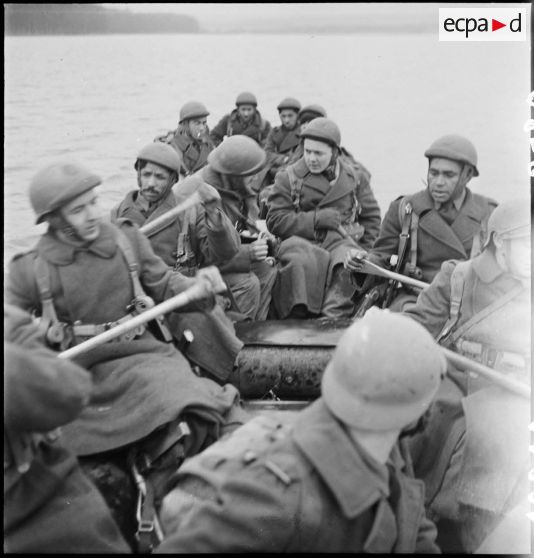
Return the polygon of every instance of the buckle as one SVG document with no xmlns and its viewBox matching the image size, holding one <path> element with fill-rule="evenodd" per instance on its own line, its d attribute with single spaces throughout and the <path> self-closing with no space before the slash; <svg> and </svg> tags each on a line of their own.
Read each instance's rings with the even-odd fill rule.
<svg viewBox="0 0 534 558">
<path fill-rule="evenodd" d="M 138 525 L 138 529 L 136 535 L 138 537 L 139 537 L 141 533 L 150 533 L 154 531 L 155 527 L 155 525 L 153 521 L 141 520 Z"/>
</svg>

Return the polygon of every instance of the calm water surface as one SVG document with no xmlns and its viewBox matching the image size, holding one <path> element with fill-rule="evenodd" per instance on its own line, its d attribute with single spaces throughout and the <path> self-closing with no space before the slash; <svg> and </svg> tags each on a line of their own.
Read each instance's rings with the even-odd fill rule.
<svg viewBox="0 0 534 558">
<path fill-rule="evenodd" d="M 134 162 L 137 151 L 157 134 L 175 127 L 180 106 L 192 98 L 204 102 L 211 111 L 208 122 L 211 127 L 234 106 L 235 95 L 246 89 L 256 93 L 262 114 L 277 126 L 276 104 L 285 96 L 296 96 L 303 104 L 320 103 L 341 127 L 343 143 L 371 172 L 374 191 L 383 213 L 396 196 L 420 189 L 427 170 L 423 152 L 434 139 L 445 133 L 462 133 L 471 139 L 478 149 L 480 177 L 470 182 L 473 190 L 496 197 L 499 201 L 528 192 L 529 143 L 523 125 L 530 116 L 526 101 L 530 84 L 528 43 L 439 43 L 435 34 L 408 35 L 364 34 L 356 35 L 186 35 L 39 37 L 5 37 L 4 264 L 16 252 L 30 247 L 45 228 L 36 225 L 27 197 L 28 182 L 37 169 L 56 158 L 71 154 L 102 175 L 105 183 L 99 188 L 103 209 L 107 210 L 135 185 Z"/>
</svg>

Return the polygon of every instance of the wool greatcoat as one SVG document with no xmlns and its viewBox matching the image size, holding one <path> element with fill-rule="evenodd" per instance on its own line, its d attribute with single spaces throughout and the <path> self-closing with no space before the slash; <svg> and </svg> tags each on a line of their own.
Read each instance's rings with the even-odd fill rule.
<svg viewBox="0 0 534 558">
<path fill-rule="evenodd" d="M 419 216 L 417 239 L 417 266 L 421 269 L 423 282 L 431 282 L 440 269 L 442 262 L 449 259 L 458 259 L 465 260 L 478 254 L 485 239 L 482 235 L 476 254 L 471 254 L 474 240 L 477 235 L 485 233 L 487 220 L 497 203 L 490 198 L 476 194 L 467 187 L 465 199 L 453 224 L 449 226 L 434 207 L 434 203 L 427 189 L 421 191 L 407 197 L 411 204 L 414 212 Z M 384 267 L 388 267 L 391 255 L 398 253 L 400 235 L 402 228 L 402 220 L 399 214 L 400 197 L 391 203 L 382 223 L 379 235 L 370 253 L 370 259 Z M 409 254 L 410 245 L 408 240 L 407 254 Z"/>
<path fill-rule="evenodd" d="M 179 174 L 186 176 L 191 175 L 203 167 L 207 164 L 207 158 L 209 154 L 215 147 L 212 139 L 208 134 L 200 139 L 193 138 L 186 127 L 180 124 L 172 136 L 168 143 L 177 150 L 182 157 L 182 166 Z"/>
<path fill-rule="evenodd" d="M 224 116 L 213 129 L 209 134 L 216 147 L 223 141 L 225 136 L 240 135 L 245 135 L 252 138 L 263 148 L 267 137 L 271 129 L 270 123 L 261 116 L 260 112 L 256 109 L 252 118 L 245 123 L 240 117 L 237 109 L 234 109 L 232 112 Z"/>
<path fill-rule="evenodd" d="M 90 554 L 129 553 L 130 549 L 113 520 L 104 500 L 94 485 L 85 477 L 74 455 L 62 446 L 60 433 L 53 430 L 75 419 L 90 399 L 92 380 L 90 373 L 69 360 L 59 360 L 55 353 L 44 346 L 41 335 L 29 314 L 11 305 L 4 306 L 4 552 L 16 554 L 49 553 L 53 554 L 85 552 Z"/>
<path fill-rule="evenodd" d="M 249 311 L 249 317 L 258 320 L 266 320 L 271 300 L 271 291 L 277 275 L 277 269 L 271 266 L 265 261 L 253 261 L 251 245 L 246 243 L 242 243 L 237 253 L 232 259 L 218 267 L 233 293 L 237 303 L 241 310 L 252 306 L 251 301 L 256 295 L 256 308 Z M 257 232 L 256 225 L 259 214 L 257 195 L 250 187 L 245 179 L 240 189 L 232 187 L 228 177 L 217 172 L 209 165 L 203 168 L 198 176 L 207 183 L 217 189 L 221 197 L 224 212 L 237 229 L 254 236 Z M 243 293 L 237 293 L 233 286 L 246 281 L 247 285 Z M 253 281 L 248 285 L 251 274 Z M 256 288 L 258 292 L 254 294 Z"/>
<path fill-rule="evenodd" d="M 526 500 L 528 488 L 529 401 L 469 372 L 450 369 L 438 392 L 427 429 L 413 440 L 412 447 L 416 476 L 426 482 L 426 503 L 438 526 L 438 542 L 444 552 L 473 553 L 509 512 Z M 466 268 L 458 322 L 442 343 L 462 354 L 514 377 L 529 381 L 531 328 L 530 290 L 500 268 L 491 250 L 487 249 L 474 259 L 461 264 Z M 430 286 L 421 293 L 415 306 L 404 312 L 427 328 L 435 337 L 439 335 L 448 318 L 451 304 L 451 275 L 460 261 L 446 261 Z M 507 548 L 506 552 L 528 553 L 530 544 L 528 518 L 520 513 L 515 535 L 499 548 Z"/>
<path fill-rule="evenodd" d="M 290 181 L 287 169 L 277 174 L 273 188 L 267 200 L 268 212 L 266 221 L 269 231 L 282 239 L 279 254 L 281 265 L 278 280 L 273 291 L 273 301 L 281 318 L 287 317 L 295 306 L 304 305 L 311 314 L 321 314 L 329 290 L 334 268 L 342 265 L 347 250 L 355 245 L 334 230 L 315 229 L 315 211 L 325 208 L 337 209 L 342 217 L 342 225 L 356 242 L 363 239 L 364 245 L 371 242 L 380 221 L 380 211 L 369 187 L 361 191 L 362 175 L 352 166 L 339 161 L 339 172 L 332 185 L 324 175 L 310 173 L 306 161 L 302 158 L 291 166 L 297 179 L 302 183 L 297 211 L 292 198 Z M 349 290 L 338 297 L 341 304 L 349 301 L 355 290 L 349 285 Z M 364 221 L 360 223 L 360 211 Z"/>
<path fill-rule="evenodd" d="M 211 416 L 210 420 L 219 425 L 224 424 L 224 416 L 233 410 L 238 397 L 237 389 L 229 385 L 222 387 L 209 379 L 196 376 L 185 359 L 172 345 L 158 341 L 147 328 L 138 339 L 112 341 L 84 353 L 74 360 L 92 372 L 94 385 L 91 402 L 76 419 L 63 428 L 64 442 L 78 457 L 107 451 L 138 441 L 158 428 L 181 416 L 184 411 Z M 37 254 L 48 264 L 52 299 L 59 320 L 70 324 L 78 321 L 82 324 L 105 324 L 122 318 L 134 296 L 132 283 L 124 256 L 117 243 L 119 231 L 115 225 L 102 222 L 100 236 L 88 245 L 59 239 L 51 229 L 41 237 L 34 249 L 11 260 L 5 297 L 6 301 L 28 311 L 40 314 L 42 309 L 34 265 Z M 195 279 L 171 272 L 165 263 L 155 255 L 148 240 L 132 222 L 124 220 L 117 224 L 128 240 L 138 264 L 138 273 L 145 292 L 157 303 L 186 289 L 195 283 Z M 210 302 L 193 303 L 183 310 L 204 310 L 209 308 Z"/>
<path fill-rule="evenodd" d="M 206 213 L 201 205 L 195 205 L 169 222 L 163 224 L 147 234 L 154 251 L 170 268 L 176 269 L 185 275 L 192 276 L 201 267 L 220 264 L 231 259 L 239 251 L 240 242 L 238 234 L 230 221 L 221 210 L 216 210 L 220 222 L 210 225 L 206 218 Z M 236 336 L 233 324 L 224 314 L 220 306 L 216 306 L 209 312 L 193 312 L 174 313 L 167 317 L 174 337 L 179 341 L 186 328 L 193 332 L 194 339 L 184 351 L 187 357 L 219 380 L 226 380 L 232 371 L 235 360 L 243 345 Z M 168 212 L 186 199 L 179 194 L 179 188 L 177 194 L 170 190 L 148 217 L 138 189 L 130 192 L 111 212 L 112 221 L 122 218 L 128 218 L 140 227 L 153 221 Z"/>
<path fill-rule="evenodd" d="M 318 553 L 439 553 L 434 541 L 437 529 L 424 515 L 422 482 L 413 478 L 398 445 L 394 446 L 386 465 L 379 463 L 350 438 L 343 426 L 329 411 L 321 398 L 298 414 L 293 424 L 260 425 L 263 430 L 249 436 L 241 432 L 251 428 L 252 422 L 246 424 L 227 439 L 213 445 L 204 452 L 186 462 L 178 472 L 176 487 L 167 495 L 162 508 L 162 521 L 166 536 L 156 553 Z"/>
</svg>

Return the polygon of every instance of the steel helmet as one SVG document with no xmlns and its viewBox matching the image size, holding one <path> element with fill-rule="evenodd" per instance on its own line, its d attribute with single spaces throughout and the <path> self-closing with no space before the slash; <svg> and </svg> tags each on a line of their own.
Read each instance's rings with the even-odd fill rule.
<svg viewBox="0 0 534 558">
<path fill-rule="evenodd" d="M 266 153 L 253 139 L 247 136 L 238 134 L 228 137 L 214 150 L 208 156 L 207 161 L 214 170 L 222 174 L 237 176 L 245 176 L 254 174 L 260 170 L 264 164 L 266 159 Z"/>
<path fill-rule="evenodd" d="M 299 121 L 305 120 L 306 122 L 318 117 L 327 117 L 326 111 L 321 105 L 315 104 L 311 104 L 302 108 L 299 112 L 298 117 Z"/>
<path fill-rule="evenodd" d="M 138 154 L 133 167 L 138 170 L 140 160 L 151 162 L 162 166 L 179 174 L 182 163 L 182 157 L 173 147 L 166 143 L 160 142 L 153 142 L 142 148 Z"/>
<path fill-rule="evenodd" d="M 37 172 L 30 182 L 29 191 L 30 202 L 37 217 L 36 224 L 43 222 L 48 214 L 60 208 L 73 199 L 82 194 L 94 188 L 102 183 L 101 177 L 92 172 L 85 166 L 75 161 L 69 160 L 63 160 L 52 163 Z"/>
<path fill-rule="evenodd" d="M 210 114 L 205 105 L 199 102 L 195 101 L 190 101 L 185 103 L 180 110 L 179 119 L 179 123 L 181 123 L 185 120 L 196 118 L 205 117 Z"/>
<path fill-rule="evenodd" d="M 531 226 L 531 221 L 530 200 L 526 199 L 514 199 L 503 202 L 496 207 L 489 217 L 487 226 L 488 230 L 488 239 L 485 244 L 488 245 L 493 233 L 497 233 L 503 239 L 512 239 L 530 236 Z"/>
<path fill-rule="evenodd" d="M 465 137 L 458 135 L 446 135 L 434 141 L 424 154 L 429 159 L 436 157 L 450 159 L 456 161 L 470 164 L 474 169 L 474 177 L 479 175 L 477 164 L 478 159 L 476 150 L 473 144 Z"/>
<path fill-rule="evenodd" d="M 257 105 L 257 100 L 254 94 L 253 94 L 249 92 L 241 92 L 237 97 L 235 102 L 236 106 L 245 105 L 252 105 L 256 107 Z"/>
<path fill-rule="evenodd" d="M 350 426 L 365 430 L 380 431 L 400 429 L 419 418 L 428 408 L 436 393 L 446 369 L 446 360 L 443 352 L 426 329 L 414 320 L 401 314 L 372 308 L 363 318 L 354 322 L 343 334 L 323 375 L 321 390 L 325 404 L 338 419 Z"/>
<path fill-rule="evenodd" d="M 285 98 L 278 104 L 277 109 L 279 112 L 285 109 L 288 109 L 296 111 L 297 113 L 301 110 L 301 105 L 299 101 L 294 98 L 290 97 L 286 97 L 288 98 Z"/>
<path fill-rule="evenodd" d="M 330 119 L 323 117 L 317 117 L 311 121 L 304 131 L 300 133 L 300 138 L 308 138 L 320 141 L 325 142 L 332 146 L 340 147 L 341 139 L 340 131 L 337 125 Z"/>
</svg>

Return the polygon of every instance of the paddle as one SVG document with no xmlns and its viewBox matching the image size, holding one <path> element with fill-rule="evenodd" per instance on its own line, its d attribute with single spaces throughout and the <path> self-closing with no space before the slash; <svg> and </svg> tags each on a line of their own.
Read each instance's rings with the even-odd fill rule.
<svg viewBox="0 0 534 558">
<path fill-rule="evenodd" d="M 404 275 L 387 270 L 376 264 L 366 259 L 362 260 L 363 268 L 362 272 L 364 273 L 381 276 L 390 279 L 395 280 L 420 289 L 426 288 L 429 284 L 425 282 L 414 279 Z M 356 242 L 341 225 L 337 229 L 340 235 L 351 242 L 355 247 L 360 248 L 360 247 Z"/>
<path fill-rule="evenodd" d="M 190 303 L 207 297 L 213 294 L 220 294 L 227 291 L 227 285 L 222 281 L 214 281 L 203 276 L 200 277 L 196 284 L 178 295 L 174 296 L 134 317 L 126 322 L 122 323 L 111 329 L 102 333 L 58 354 L 58 358 L 73 358 L 98 346 L 103 344 L 156 318 L 161 315 L 185 306 Z"/>
<path fill-rule="evenodd" d="M 499 386 L 509 390 L 519 395 L 530 399 L 531 395 L 530 387 L 516 380 L 507 377 L 499 372 L 443 347 L 442 348 L 443 352 L 448 360 L 462 369 L 468 370 L 472 370 L 487 379 L 499 385 Z"/>
</svg>

